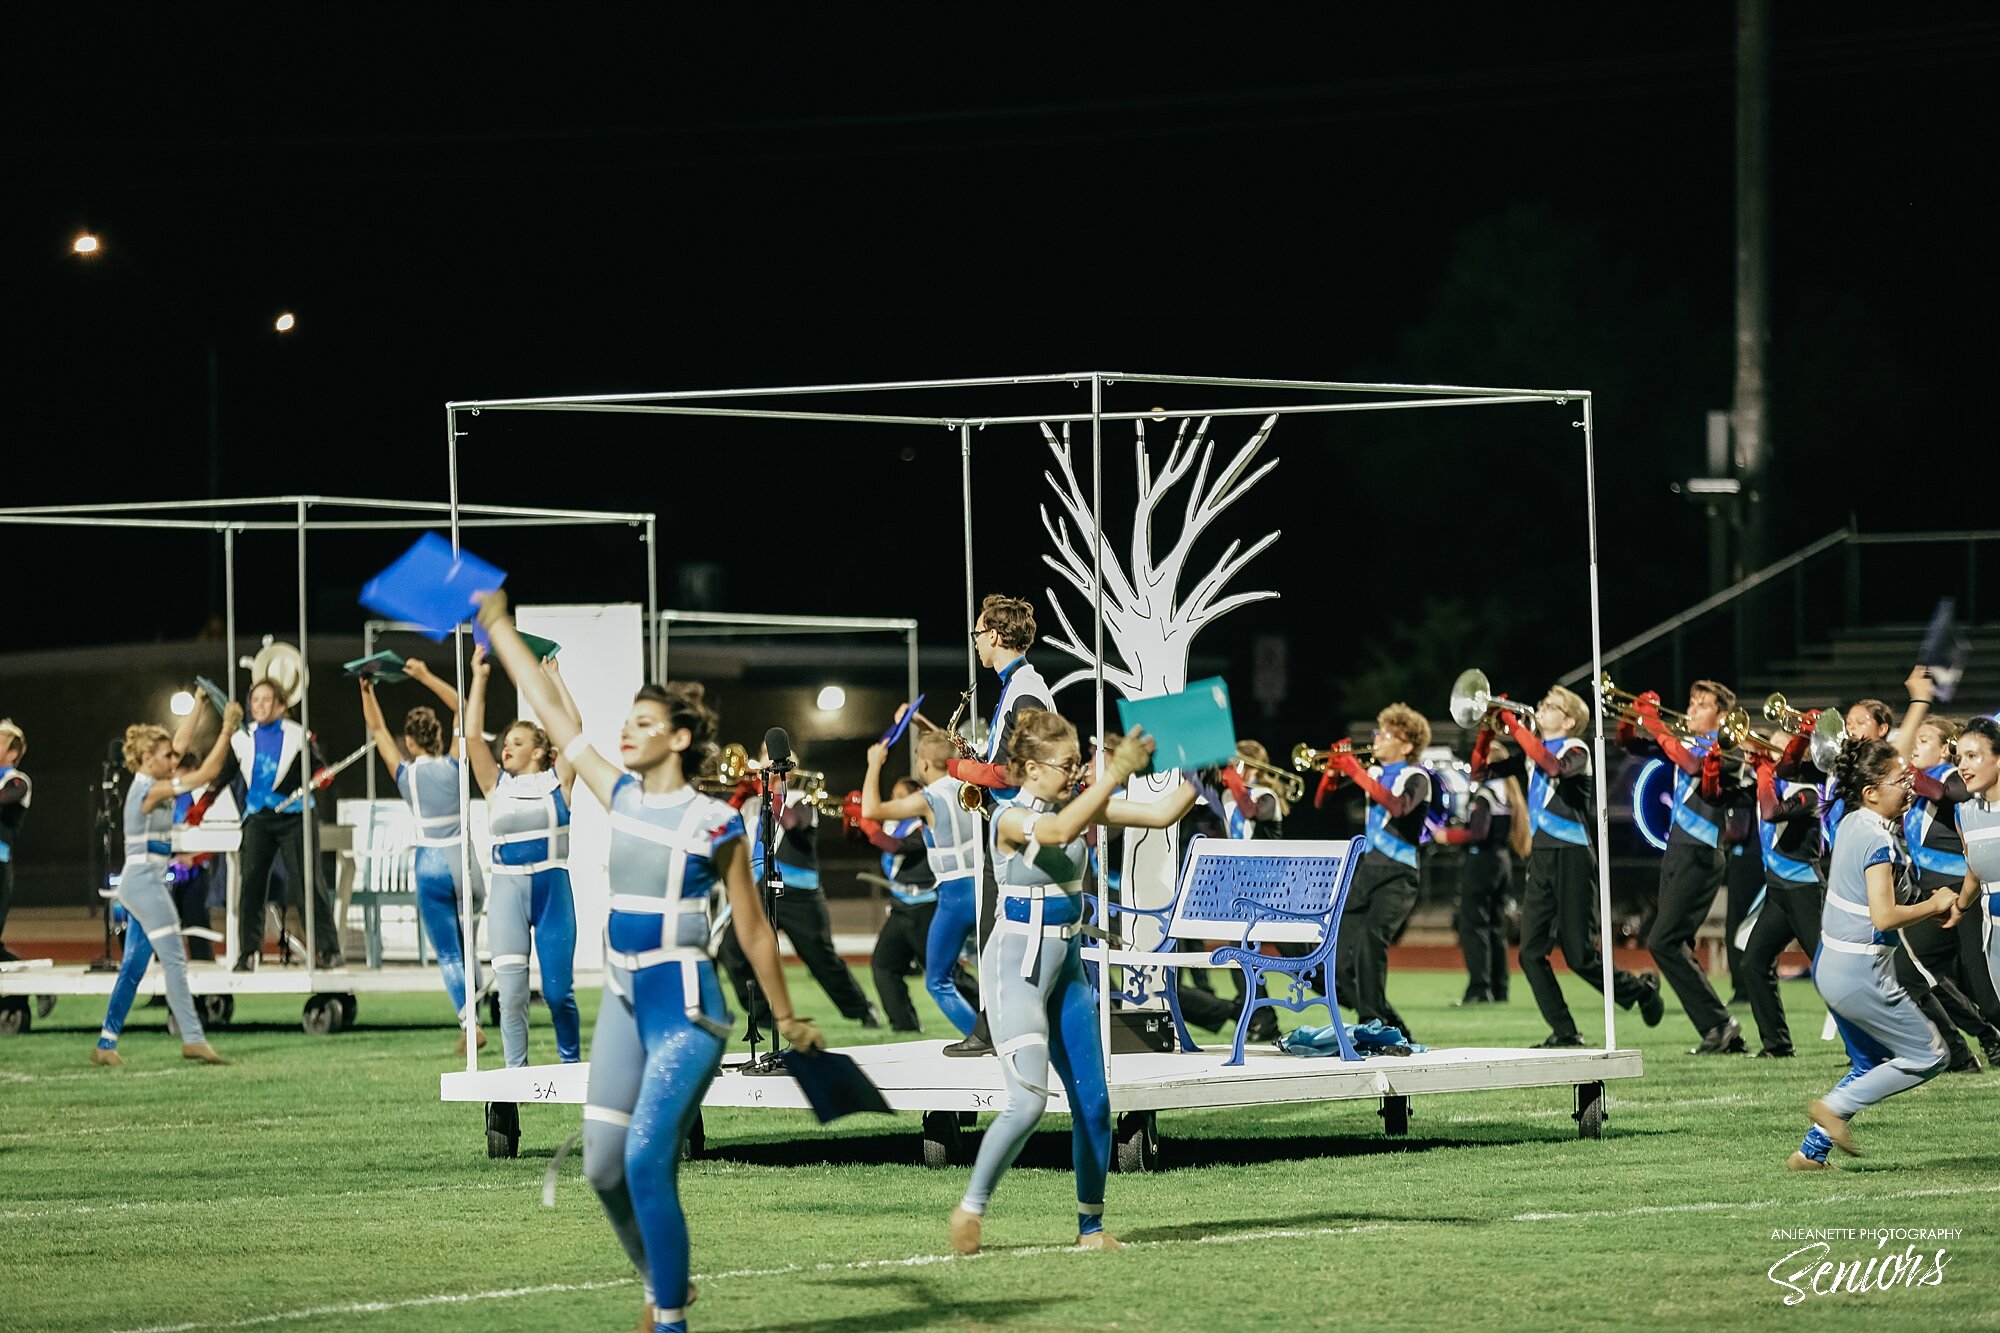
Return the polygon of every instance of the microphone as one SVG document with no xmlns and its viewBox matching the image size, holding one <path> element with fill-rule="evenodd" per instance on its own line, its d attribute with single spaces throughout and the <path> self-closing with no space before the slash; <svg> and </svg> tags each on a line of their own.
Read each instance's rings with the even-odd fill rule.
<svg viewBox="0 0 2000 1333">
<path fill-rule="evenodd" d="M 785 774 L 791 772 L 795 766 L 787 732 L 783 728 L 773 727 L 767 731 L 764 741 L 764 747 L 768 757 L 764 771 L 774 774 Z"/>
</svg>

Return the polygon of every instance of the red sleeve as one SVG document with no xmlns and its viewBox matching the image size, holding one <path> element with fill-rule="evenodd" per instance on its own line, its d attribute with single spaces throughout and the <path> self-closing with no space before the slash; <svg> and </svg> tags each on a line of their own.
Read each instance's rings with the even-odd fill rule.
<svg viewBox="0 0 2000 1333">
<path fill-rule="evenodd" d="M 1490 728 L 1482 725 L 1476 736 L 1469 760 L 1469 767 L 1474 780 L 1483 780 L 1490 760 L 1490 749 L 1494 734 Z"/>
<path fill-rule="evenodd" d="M 1810 744 L 1810 735 L 1794 734 L 1776 761 L 1776 776 L 1790 780 L 1798 778 L 1808 766 L 1807 756 Z"/>
<path fill-rule="evenodd" d="M 1912 770 L 1913 786 L 1916 796 L 1940 804 L 1956 804 L 1969 801 L 1970 794 L 1957 770 L 1949 771 L 1945 778 L 1940 780 L 1923 771 Z"/>
<path fill-rule="evenodd" d="M 1436 835 L 1445 843 L 1453 845 L 1483 844 L 1491 837 L 1491 808 L 1489 802 L 1482 798 L 1476 798 L 1472 801 L 1467 823 L 1461 826 L 1447 826 Z"/>
<path fill-rule="evenodd" d="M 989 788 L 1006 788 L 1014 785 L 1007 779 L 1005 765 L 969 759 L 954 758 L 946 762 L 949 775 L 962 781 Z"/>
<path fill-rule="evenodd" d="M 8 805 L 18 803 L 28 791 L 27 783 L 18 777 L 12 777 L 0 786 L 0 805 Z"/>
<path fill-rule="evenodd" d="M 1720 749 L 1713 749 L 1696 762 L 1700 777 L 1699 786 L 1701 799 L 1713 805 L 1721 803 L 1723 796 L 1721 781 L 1722 771 L 1722 755 Z"/>
<path fill-rule="evenodd" d="M 858 825 L 863 831 L 870 843 L 885 853 L 894 854 L 900 850 L 901 841 L 887 833 L 879 821 L 864 818 L 858 821 Z"/>
<path fill-rule="evenodd" d="M 1254 820 L 1258 813 L 1257 801 L 1251 795 L 1243 776 L 1232 764 L 1222 768 L 1220 774 L 1223 784 L 1230 792 L 1239 811 L 1245 818 Z"/>
<path fill-rule="evenodd" d="M 1504 720 L 1510 736 L 1525 756 L 1547 775 L 1551 777 L 1562 777 L 1562 766 L 1560 760 L 1510 712 Z"/>
<path fill-rule="evenodd" d="M 1757 778 L 1757 798 L 1759 818 L 1767 822 L 1775 821 L 1780 803 L 1776 790 L 1776 776 L 1772 765 L 1758 764 L 1756 768 Z"/>
<path fill-rule="evenodd" d="M 1408 794 L 1398 795 L 1385 786 L 1373 775 L 1359 766 L 1358 762 L 1349 757 L 1342 767 L 1344 772 L 1376 803 L 1396 817 L 1407 815 L 1416 805 L 1416 799 Z"/>
<path fill-rule="evenodd" d="M 1702 761 L 1686 749 L 1662 721 L 1653 717 L 1643 717 L 1642 721 L 1647 732 L 1664 757 L 1690 776 L 1700 776 L 1703 765 Z"/>
</svg>

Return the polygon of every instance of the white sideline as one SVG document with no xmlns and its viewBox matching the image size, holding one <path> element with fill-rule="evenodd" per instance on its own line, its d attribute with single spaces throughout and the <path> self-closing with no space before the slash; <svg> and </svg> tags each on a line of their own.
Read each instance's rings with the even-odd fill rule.
<svg viewBox="0 0 2000 1333">
<path fill-rule="evenodd" d="M 277 1312 L 226 1322 L 189 1322 L 124 1330 L 120 1333 L 188 1333 L 245 1328 L 320 1317 L 382 1313 L 412 1308 L 613 1289 L 638 1285 L 635 1277 L 589 1283 L 554 1284 L 466 1293 L 444 1293 L 395 1301 L 367 1302 Z M 1736 1202 L 1711 1201 L 1578 1212 L 1523 1213 L 1493 1220 L 1497 1223 L 1615 1219 L 1680 1213 L 1818 1206 L 1835 1203 L 1960 1196 L 2000 1193 L 2000 1185 L 1914 1189 L 1874 1194 L 1833 1194 L 1814 1199 L 1773 1199 Z M 1062 1255 L 1093 1255 L 1101 1252 L 1068 1245 L 997 1250 L 969 1257 L 943 1251 L 899 1258 L 731 1270 L 690 1276 L 696 1283 L 817 1273 L 837 1273 Z M 1181 1239 L 1124 1242 L 1124 1249 L 1159 1249 L 1284 1239 L 1306 1239 L 1414 1229 L 1427 1224 L 1418 1221 L 1317 1228 L 1273 1228 Z"/>
</svg>

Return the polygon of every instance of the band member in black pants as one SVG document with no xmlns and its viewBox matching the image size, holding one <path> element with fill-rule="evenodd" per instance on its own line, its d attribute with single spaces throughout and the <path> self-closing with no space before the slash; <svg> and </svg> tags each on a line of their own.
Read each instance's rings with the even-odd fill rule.
<svg viewBox="0 0 2000 1333">
<path fill-rule="evenodd" d="M 1453 819 L 1437 834 L 1440 843 L 1462 847 L 1465 853 L 1460 874 L 1457 932 L 1468 977 L 1466 989 L 1455 1007 L 1508 1002 L 1509 975 L 1504 902 L 1513 882 L 1513 832 L 1522 802 L 1517 781 L 1510 779 L 1474 783 L 1462 815 Z"/>
<path fill-rule="evenodd" d="M 285 694 L 276 682 L 265 678 L 254 684 L 247 699 L 252 726 L 234 734 L 231 753 L 246 785 L 241 857 L 243 880 L 239 897 L 238 955 L 233 971 L 252 972 L 262 954 L 266 907 L 274 863 L 282 858 L 286 882 L 299 890 L 304 885 L 303 852 L 304 791 L 308 774 L 323 765 L 316 743 L 288 715 Z M 314 912 L 313 930 L 321 968 L 342 967 L 341 942 L 333 911 L 333 882 L 323 874 L 315 876 L 314 899 L 310 909 L 302 902 L 299 910 Z"/>
<path fill-rule="evenodd" d="M 1339 928 L 1336 956 L 1336 989 L 1342 1002 L 1353 1007 L 1361 1024 L 1376 1020 L 1400 1030 L 1406 1040 L 1415 1041 L 1408 1024 L 1385 994 L 1389 947 L 1409 918 L 1420 891 L 1418 848 L 1434 794 L 1434 775 L 1414 761 L 1431 739 L 1428 720 L 1405 703 L 1392 703 L 1377 716 L 1373 751 L 1377 767 L 1370 772 L 1344 745 L 1334 750 L 1330 762 L 1368 796 L 1369 804 L 1365 821 L 1368 847 L 1351 881 Z"/>
<path fill-rule="evenodd" d="M 1818 865 L 1822 852 L 1819 793 L 1811 784 L 1783 782 L 1776 776 L 1777 764 L 1767 755 L 1752 756 L 1756 773 L 1757 835 L 1765 879 L 1764 898 L 1741 956 L 1739 980 L 1752 1008 L 1761 1039 L 1758 1058 L 1788 1058 L 1795 1055 L 1776 976 L 1776 959 L 1794 939 L 1810 960 L 1818 952 L 1824 892 Z"/>
<path fill-rule="evenodd" d="M 26 744 L 24 732 L 9 718 L 0 718 L 0 962 L 17 958 L 4 944 L 4 931 L 12 895 L 13 873 L 12 855 L 15 841 L 32 798 L 32 785 L 28 777 L 17 766 L 25 756 Z"/>
<path fill-rule="evenodd" d="M 1675 767 L 1672 826 L 1660 870 L 1658 901 L 1647 943 L 1661 974 L 1672 987 L 1701 1038 L 1691 1054 L 1736 1054 L 1748 1051 L 1739 1026 L 1715 992 L 1693 950 L 1693 942 L 1723 884 L 1724 864 L 1720 843 L 1723 796 L 1716 730 L 1724 714 L 1735 705 L 1735 693 L 1716 681 L 1699 679 L 1691 686 L 1686 713 L 1689 733 L 1684 739 L 1666 726 L 1659 713 L 1659 695 L 1650 691 L 1636 697 L 1632 714 L 1621 718 L 1617 742 L 1634 755 L 1664 758 Z"/>
<path fill-rule="evenodd" d="M 1591 746 L 1573 734 L 1588 724 L 1589 712 L 1583 700 L 1569 689 L 1555 685 L 1536 707 L 1537 736 L 1512 711 L 1498 710 L 1516 751 L 1500 759 L 1488 758 L 1493 733 L 1482 726 L 1471 754 L 1474 780 L 1500 775 L 1527 778 L 1526 816 L 1534 827 L 1522 913 L 1521 968 L 1551 1033 L 1538 1048 L 1582 1047 L 1586 1044 L 1567 1005 L 1549 957 L 1559 943 L 1569 971 L 1601 992 L 1603 961 L 1598 947 L 1599 915 Z M 1660 1023 L 1664 1008 L 1657 976 L 1616 970 L 1613 976 L 1613 1000 L 1623 1008 L 1637 1007 L 1647 1027 Z"/>
<path fill-rule="evenodd" d="M 954 759 L 948 767 L 952 776 L 993 786 L 1008 785 L 995 779 L 995 772 L 1006 767 L 1018 715 L 1025 709 L 1053 711 L 1052 692 L 1026 656 L 1035 641 L 1037 627 L 1032 605 L 1024 600 L 991 593 L 983 601 L 971 633 L 979 663 L 998 674 L 1001 689 L 989 726 L 987 750 L 984 765 Z M 998 891 L 991 858 L 987 859 L 980 889 L 978 940 L 982 958 L 997 913 Z M 967 1057 L 993 1054 L 987 1015 L 983 1004 L 973 1032 L 967 1037 L 944 1048 L 945 1055 Z"/>
</svg>

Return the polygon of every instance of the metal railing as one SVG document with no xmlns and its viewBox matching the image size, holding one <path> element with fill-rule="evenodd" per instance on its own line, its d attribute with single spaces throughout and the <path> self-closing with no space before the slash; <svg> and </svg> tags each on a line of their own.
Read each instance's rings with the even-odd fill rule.
<svg viewBox="0 0 2000 1333">
<path fill-rule="evenodd" d="M 1763 667 L 1775 651 L 1796 652 L 1799 646 L 1826 642 L 1834 633 L 1870 625 L 1923 624 L 1941 596 L 1955 596 L 1959 621 L 1979 624 L 1979 586 L 2000 577 L 2000 530 L 1863 534 L 1849 523 L 1603 652 L 1606 670 L 1620 663 L 1646 666 L 1648 679 L 1664 679 L 1678 688 L 1694 674 L 1744 679 Z M 1560 678 L 1571 687 L 1587 679 L 1592 668 L 1586 661 Z M 1876 546 L 1897 553 L 1894 561 L 1867 561 L 1865 553 Z M 1912 548 L 1935 548 L 1935 555 L 1910 554 Z"/>
</svg>

